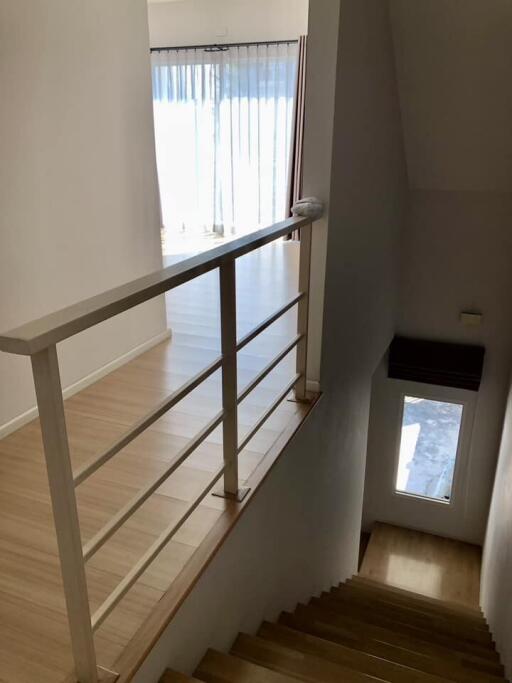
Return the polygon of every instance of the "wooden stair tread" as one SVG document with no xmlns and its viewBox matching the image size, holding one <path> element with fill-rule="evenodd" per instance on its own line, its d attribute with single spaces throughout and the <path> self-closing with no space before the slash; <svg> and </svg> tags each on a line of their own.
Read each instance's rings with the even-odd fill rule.
<svg viewBox="0 0 512 683">
<path fill-rule="evenodd" d="M 239 657 L 243 658 L 275 671 L 301 680 L 331 683 L 370 683 L 376 679 L 362 673 L 348 669 L 321 658 L 302 653 L 294 649 L 282 646 L 278 643 L 255 636 L 240 634 L 233 647 L 232 653 Z"/>
<path fill-rule="evenodd" d="M 409 638 L 418 643 L 423 643 L 427 646 L 439 648 L 443 651 L 448 651 L 485 662 L 496 663 L 499 658 L 492 644 L 488 647 L 466 642 L 456 637 L 443 634 L 431 629 L 421 628 L 390 616 L 371 608 L 353 604 L 351 605 L 345 603 L 340 606 L 337 600 L 325 597 L 312 598 L 308 606 L 319 609 L 337 616 L 364 624 L 368 627 L 375 627 L 384 629 L 389 633 L 394 633 L 402 637 Z"/>
<path fill-rule="evenodd" d="M 494 668 L 492 673 L 487 670 L 483 672 L 478 671 L 455 658 L 445 658 L 415 651 L 403 645 L 386 642 L 386 638 L 372 638 L 369 633 L 351 628 L 338 627 L 318 619 L 298 614 L 282 613 L 279 619 L 279 623 L 289 627 L 338 644 L 418 670 L 461 683 L 484 683 L 504 681 L 501 668 Z"/>
<path fill-rule="evenodd" d="M 411 600 L 426 604 L 444 611 L 449 611 L 470 617 L 484 618 L 479 608 L 472 608 L 462 604 L 454 602 L 443 601 L 433 597 L 413 592 L 399 586 L 388 584 L 384 584 L 364 576 L 354 575 L 351 579 L 347 580 L 347 584 L 358 584 L 389 592 L 394 593 L 398 596 L 403 596 Z"/>
<path fill-rule="evenodd" d="M 394 662 L 381 657 L 369 654 L 310 634 L 304 633 L 282 625 L 265 622 L 257 633 L 259 637 L 270 640 L 303 653 L 316 656 L 340 665 L 380 679 L 394 683 L 441 683 L 450 679 L 435 675 Z"/>
<path fill-rule="evenodd" d="M 374 596 L 381 600 L 392 604 L 405 606 L 410 609 L 414 609 L 421 613 L 435 617 L 452 620 L 456 623 L 464 624 L 478 628 L 483 628 L 487 630 L 488 626 L 482 614 L 476 610 L 471 613 L 450 608 L 450 603 L 445 603 L 437 601 L 439 604 L 423 600 L 421 597 L 417 598 L 411 597 L 401 591 L 390 590 L 383 584 L 379 585 L 372 583 L 357 581 L 355 579 L 349 579 L 345 584 L 341 584 L 336 588 L 343 589 L 348 589 L 359 592 L 361 595 Z"/>
<path fill-rule="evenodd" d="M 263 622 L 256 635 L 239 634 L 228 655 L 209 649 L 192 677 L 167 670 L 159 683 L 285 683 L 299 680 L 311 683 L 505 683 L 504 672 L 488 626 L 481 612 L 378 583 L 367 578 L 355 577 L 318 597 L 312 597 L 308 605 L 298 604 L 293 614 L 282 612 L 277 623 Z"/>
<path fill-rule="evenodd" d="M 328 595 L 341 603 L 358 604 L 366 607 L 421 628 L 433 629 L 461 639 L 492 647 L 492 637 L 485 623 L 479 627 L 449 619 L 448 617 L 422 613 L 414 608 L 402 604 L 390 603 L 371 594 L 365 594 L 360 591 L 349 586 L 342 586 L 337 588 L 333 588 Z"/>
<path fill-rule="evenodd" d="M 295 680 L 294 678 L 255 664 L 247 660 L 234 656 L 221 653 L 214 650 L 209 650 L 199 665 L 194 675 L 198 678 L 206 683 L 238 683 L 243 681 L 245 683 L 284 683 Z"/>
<path fill-rule="evenodd" d="M 466 641 L 455 636 L 448 635 L 426 628 L 421 628 L 404 621 L 400 621 L 374 608 L 357 604 L 340 603 L 337 599 L 330 596 L 323 596 L 319 598 L 313 598 L 310 604 L 321 608 L 352 617 L 358 620 L 407 635 L 411 635 L 416 639 L 436 644 L 448 649 L 453 649 L 459 652 L 475 655 L 483 659 L 497 660 L 497 655 L 492 644 L 488 646 Z"/>
<path fill-rule="evenodd" d="M 198 678 L 190 677 L 184 674 L 168 669 L 167 669 L 162 676 L 159 683 L 199 683 Z"/>
<path fill-rule="evenodd" d="M 463 653 L 427 640 L 419 639 L 411 634 L 397 631 L 392 628 L 365 622 L 364 620 L 329 609 L 323 604 L 305 606 L 299 605 L 295 613 L 300 615 L 321 621 L 344 629 L 349 635 L 354 632 L 364 637 L 369 637 L 433 657 L 442 659 L 446 658 L 462 663 L 469 668 L 473 668 L 483 673 L 489 673 L 502 676 L 503 670 L 497 659 L 482 658 L 472 653 Z"/>
</svg>

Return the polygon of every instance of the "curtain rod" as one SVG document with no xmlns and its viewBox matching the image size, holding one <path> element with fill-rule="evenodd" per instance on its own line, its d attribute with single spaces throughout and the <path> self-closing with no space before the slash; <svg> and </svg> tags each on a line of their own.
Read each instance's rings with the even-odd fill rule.
<svg viewBox="0 0 512 683">
<path fill-rule="evenodd" d="M 155 47 L 150 49 L 150 52 L 189 50 L 201 50 L 199 49 L 214 51 L 220 51 L 227 50 L 231 47 L 245 47 L 263 45 L 274 45 L 298 43 L 298 39 L 293 39 L 289 40 L 259 41 L 253 42 L 231 43 L 183 46 Z"/>
</svg>

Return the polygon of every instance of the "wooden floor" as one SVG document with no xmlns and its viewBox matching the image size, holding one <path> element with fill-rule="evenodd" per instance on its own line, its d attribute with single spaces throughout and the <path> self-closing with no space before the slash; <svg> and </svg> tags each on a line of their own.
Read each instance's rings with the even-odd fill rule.
<svg viewBox="0 0 512 683">
<path fill-rule="evenodd" d="M 479 608 L 481 553 L 480 547 L 428 534 L 379 523 L 374 526 L 368 546 L 365 553 L 359 574 L 362 577 L 445 601 L 456 603 L 473 608 Z"/>
<path fill-rule="evenodd" d="M 38 420 L 0 441 L 0 683 L 60 683 L 72 669 L 58 560 Z M 167 296 L 168 317 L 173 337 L 65 402 L 74 468 L 105 448 L 133 422 L 216 357 L 220 350 L 218 285 L 216 271 L 175 290 Z M 178 450 L 208 422 L 220 408 L 220 372 L 216 374 L 78 488 L 79 513 L 84 542 L 100 529 L 140 488 L 162 471 Z M 92 610 L 97 608 L 164 528 L 180 516 L 191 500 L 197 496 L 222 460 L 222 436 L 219 428 L 90 561 L 87 571 Z M 96 634 L 99 664 L 110 667 L 151 610 L 191 558 L 230 502 L 208 496 Z M 245 333 L 297 292 L 298 245 L 280 242 L 240 259 L 237 267 L 239 335 Z M 240 389 L 295 335 L 296 314 L 293 310 L 239 354 Z M 306 411 L 303 405 L 285 401 L 240 456 L 240 476 L 247 479 L 279 437 L 289 420 Z M 240 434 L 242 438 L 295 373 L 293 352 L 240 406 Z"/>
</svg>

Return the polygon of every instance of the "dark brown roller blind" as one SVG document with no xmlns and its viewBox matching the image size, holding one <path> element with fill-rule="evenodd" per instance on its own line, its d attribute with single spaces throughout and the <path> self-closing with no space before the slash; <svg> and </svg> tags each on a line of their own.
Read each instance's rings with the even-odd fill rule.
<svg viewBox="0 0 512 683">
<path fill-rule="evenodd" d="M 479 346 L 439 342 L 399 337 L 395 337 L 390 347 L 388 376 L 392 378 L 478 391 L 481 382 L 485 351 L 484 347 Z"/>
</svg>

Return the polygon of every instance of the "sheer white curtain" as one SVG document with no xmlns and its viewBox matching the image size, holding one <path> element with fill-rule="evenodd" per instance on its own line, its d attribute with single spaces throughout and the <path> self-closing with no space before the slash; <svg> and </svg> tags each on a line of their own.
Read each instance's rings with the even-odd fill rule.
<svg viewBox="0 0 512 683">
<path fill-rule="evenodd" d="M 152 52 L 154 111 L 157 159 L 163 220 L 165 229 L 195 235 L 214 232 L 222 235 L 243 234 L 282 219 L 287 215 L 287 191 L 290 169 L 290 158 L 297 73 L 298 48 L 296 43 L 230 47 L 226 50 L 184 49 Z"/>
</svg>

